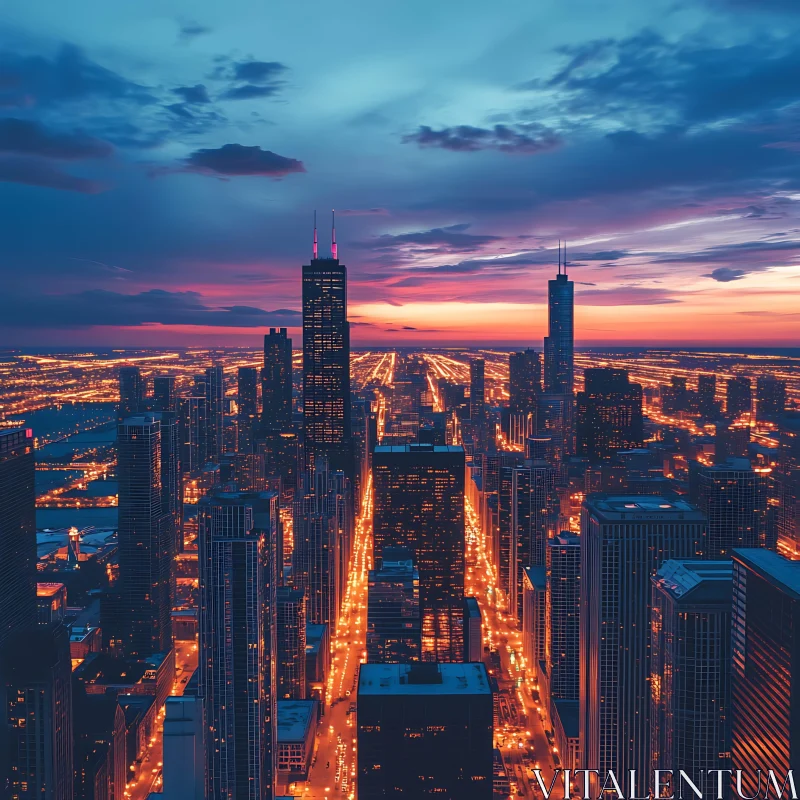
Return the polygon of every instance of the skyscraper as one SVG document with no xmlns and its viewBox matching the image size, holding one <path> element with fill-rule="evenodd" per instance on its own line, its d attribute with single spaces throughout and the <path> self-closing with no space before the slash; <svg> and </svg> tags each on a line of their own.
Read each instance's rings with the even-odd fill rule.
<svg viewBox="0 0 800 800">
<path fill-rule="evenodd" d="M 580 753 L 586 768 L 599 769 L 602 776 L 610 769 L 624 776 L 632 768 L 641 776 L 647 775 L 650 765 L 650 710 L 652 577 L 667 559 L 697 559 L 701 551 L 705 522 L 702 514 L 687 502 L 654 496 L 620 496 L 596 494 L 587 497 L 582 508 L 581 531 L 580 689 Z"/>
<path fill-rule="evenodd" d="M 727 380 L 726 385 L 726 413 L 733 416 L 737 416 L 743 413 L 749 413 L 751 410 L 752 396 L 752 383 L 750 378 L 743 376 L 735 376 Z"/>
<path fill-rule="evenodd" d="M 405 663 L 420 660 L 421 655 L 419 589 L 419 575 L 414 566 L 412 551 L 402 547 L 384 547 L 381 569 L 368 571 L 367 627 L 366 639 L 367 661 L 371 663 Z"/>
<path fill-rule="evenodd" d="M 276 776 L 277 743 L 276 670 L 277 507 L 278 495 L 274 492 L 254 493 L 230 492 L 204 498 L 199 502 L 198 565 L 199 579 L 199 692 L 204 702 L 206 741 L 206 797 L 210 800 L 236 799 L 271 800 Z"/>
<path fill-rule="evenodd" d="M 206 411 L 206 399 L 204 394 L 180 398 L 178 407 L 180 447 L 182 473 L 190 475 L 198 473 L 207 462 Z"/>
<path fill-rule="evenodd" d="M 800 562 L 790 561 L 775 553 L 762 548 L 733 550 L 732 654 L 732 722 L 731 755 L 733 769 L 742 769 L 747 779 L 742 788 L 747 797 L 754 795 L 757 770 L 771 769 L 782 781 L 788 770 L 800 770 Z"/>
<path fill-rule="evenodd" d="M 254 438 L 253 427 L 256 422 L 258 415 L 257 384 L 258 378 L 258 372 L 256 368 L 246 367 L 240 367 L 238 371 L 237 420 L 237 450 L 241 453 L 252 453 Z"/>
<path fill-rule="evenodd" d="M 697 507 L 707 518 L 706 542 L 704 546 L 704 556 L 709 559 L 730 558 L 734 547 L 764 547 L 766 531 L 766 473 L 752 469 L 747 459 L 733 458 L 722 464 L 711 466 L 701 465 L 697 471 Z"/>
<path fill-rule="evenodd" d="M 36 594 L 36 563 L 37 559 L 36 540 L 35 503 L 36 497 L 34 484 L 35 470 L 33 433 L 30 429 L 0 429 L 0 647 L 13 631 L 35 625 L 37 617 Z"/>
<path fill-rule="evenodd" d="M 761 375 L 757 377 L 756 400 L 756 415 L 759 420 L 778 418 L 786 409 L 786 383 L 771 375 Z"/>
<path fill-rule="evenodd" d="M 334 229 L 331 258 L 317 258 L 315 230 L 314 258 L 302 268 L 303 337 L 303 394 L 306 468 L 311 468 L 318 457 L 326 457 L 333 471 L 343 470 L 347 476 L 352 476 L 350 369 L 350 332 L 347 317 L 347 273 L 345 265 L 339 262 Z"/>
<path fill-rule="evenodd" d="M 161 486 L 162 508 L 172 519 L 172 526 L 175 536 L 175 550 L 183 551 L 183 495 L 181 455 L 181 436 L 180 423 L 176 411 L 161 411 L 152 415 L 160 421 Z"/>
<path fill-rule="evenodd" d="M 463 657 L 464 540 L 464 449 L 456 446 L 408 445 L 386 446 L 380 445 L 375 448 L 373 457 L 374 495 L 373 519 L 375 559 L 381 559 L 386 546 L 403 546 L 413 551 L 420 581 L 420 603 L 422 626 L 422 660 L 460 661 Z"/>
<path fill-rule="evenodd" d="M 475 358 L 470 361 L 470 418 L 475 421 L 483 419 L 485 412 L 485 360 L 482 358 Z"/>
<path fill-rule="evenodd" d="M 778 503 L 778 510 L 776 523 L 777 533 L 777 550 L 783 555 L 794 560 L 800 559 L 800 412 L 789 412 L 780 417 L 779 434 L 778 467 L 772 471 L 772 493 Z"/>
<path fill-rule="evenodd" d="M 709 769 L 730 769 L 730 685 L 732 566 L 730 561 L 698 561 L 670 560 L 665 562 L 653 578 L 651 693 L 651 769 L 671 769 L 678 764 L 700 788 L 707 784 Z"/>
<path fill-rule="evenodd" d="M 216 365 L 205 369 L 205 389 L 207 418 L 206 419 L 206 455 L 208 460 L 218 464 L 224 449 L 224 375 L 222 366 Z"/>
<path fill-rule="evenodd" d="M 523 413 L 535 413 L 537 398 L 541 391 L 542 369 L 540 355 L 537 351 L 530 348 L 523 351 L 511 353 L 509 357 L 509 407 L 512 412 Z"/>
<path fill-rule="evenodd" d="M 175 377 L 170 374 L 165 376 L 155 376 L 153 379 L 153 400 L 152 407 L 154 411 L 171 412 L 176 411 Z"/>
<path fill-rule="evenodd" d="M 616 451 L 643 447 L 642 385 L 629 382 L 627 370 L 604 368 L 587 368 L 584 373 L 585 383 L 584 391 L 578 393 L 576 401 L 576 431 L 577 453 L 595 462 L 611 459 Z"/>
<path fill-rule="evenodd" d="M 139 413 L 143 411 L 144 397 L 144 386 L 139 368 L 132 366 L 124 366 L 119 368 L 119 392 L 120 398 L 117 418 L 119 423 L 126 418 Z"/>
<path fill-rule="evenodd" d="M 285 429 L 291 423 L 292 411 L 292 340 L 288 338 L 286 328 L 270 328 L 270 332 L 264 336 L 264 363 L 261 375 L 262 385 L 262 422 L 265 427 L 273 429 Z"/>
<path fill-rule="evenodd" d="M 277 698 L 282 699 L 293 699 L 298 700 L 307 698 L 306 673 L 306 620 L 305 599 L 303 591 L 295 588 L 282 586 L 277 591 Z"/>
<path fill-rule="evenodd" d="M 483 663 L 369 664 L 360 667 L 358 691 L 357 775 L 359 800 L 393 797 L 419 798 L 433 796 L 463 800 L 492 800 L 493 699 L 486 668 Z"/>
<path fill-rule="evenodd" d="M 716 417 L 720 410 L 720 406 L 716 399 L 716 375 L 712 374 L 700 374 L 698 377 L 698 387 L 697 391 L 698 399 L 698 411 L 704 418 L 708 419 Z"/>
<path fill-rule="evenodd" d="M 580 552 L 581 538 L 567 531 L 563 531 L 547 542 L 546 591 L 546 626 L 547 636 L 545 648 L 551 698 L 577 701 L 579 697 L 580 633 Z"/>
<path fill-rule="evenodd" d="M 548 334 L 544 342 L 544 386 L 547 393 L 572 395 L 574 386 L 574 283 L 567 278 L 566 251 L 565 246 L 564 265 L 562 273 L 559 245 L 559 270 L 556 278 L 548 281 Z"/>
<path fill-rule="evenodd" d="M 149 414 L 127 418 L 118 426 L 117 439 L 119 491 L 118 555 L 119 571 L 114 631 L 108 631 L 121 646 L 127 656 L 138 656 L 169 651 L 172 646 L 171 617 L 171 564 L 175 543 L 174 519 L 164 508 L 162 490 L 162 427 L 158 415 Z"/>
</svg>

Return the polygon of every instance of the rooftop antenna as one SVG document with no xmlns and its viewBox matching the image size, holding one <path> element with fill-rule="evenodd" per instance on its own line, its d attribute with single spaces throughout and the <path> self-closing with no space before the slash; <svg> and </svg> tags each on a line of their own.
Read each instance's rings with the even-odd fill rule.
<svg viewBox="0 0 800 800">
<path fill-rule="evenodd" d="M 336 242 L 335 225 L 335 208 L 332 211 L 332 241 L 331 250 L 333 259 L 338 259 L 338 251 Z"/>
<path fill-rule="evenodd" d="M 559 238 L 558 243 L 558 273 L 560 276 L 561 272 L 561 241 Z"/>
<path fill-rule="evenodd" d="M 563 260 L 564 275 L 566 276 L 567 274 L 567 248 L 566 241 L 564 241 Z"/>
<path fill-rule="evenodd" d="M 318 245 L 317 228 L 316 209 L 314 212 L 314 224 L 313 247 L 313 258 L 316 260 L 318 257 Z"/>
</svg>

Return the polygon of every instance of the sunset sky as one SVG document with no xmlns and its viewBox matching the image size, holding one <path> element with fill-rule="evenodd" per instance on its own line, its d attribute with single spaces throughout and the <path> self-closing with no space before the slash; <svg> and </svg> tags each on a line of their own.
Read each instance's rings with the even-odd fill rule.
<svg viewBox="0 0 800 800">
<path fill-rule="evenodd" d="M 558 239 L 568 240 L 569 275 L 575 280 L 577 344 L 794 345 L 800 342 L 800 1 L 795 0 L 411 0 L 225 0 L 53 3 L 5 0 L 0 33 L 0 346 L 258 345 L 264 326 L 287 326 L 300 336 L 300 265 L 311 257 L 313 210 L 318 211 L 321 253 L 329 250 L 330 210 L 335 207 L 340 258 L 348 267 L 353 344 L 540 344 L 545 331 L 546 282 L 556 271 Z"/>
</svg>

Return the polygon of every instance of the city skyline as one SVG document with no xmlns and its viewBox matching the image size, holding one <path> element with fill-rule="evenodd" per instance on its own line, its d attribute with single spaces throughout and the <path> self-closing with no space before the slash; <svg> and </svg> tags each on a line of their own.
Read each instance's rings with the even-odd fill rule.
<svg viewBox="0 0 800 800">
<path fill-rule="evenodd" d="M 4 217 L 2 277 L 10 300 L 0 327 L 1 346 L 120 346 L 241 345 L 272 325 L 300 340 L 299 268 L 312 255 L 312 214 L 318 210 L 320 255 L 328 253 L 330 208 L 337 208 L 340 249 L 349 269 L 352 345 L 522 345 L 540 340 L 546 328 L 546 286 L 558 259 L 557 240 L 566 240 L 570 279 L 575 280 L 575 344 L 790 345 L 798 340 L 800 177 L 794 121 L 799 63 L 793 47 L 800 21 L 790 2 L 656 0 L 645 7 L 627 0 L 530 4 L 507 0 L 493 8 L 475 2 L 434 12 L 415 1 L 396 12 L 370 15 L 359 1 L 340 8 L 316 1 L 303 15 L 290 5 L 238 0 L 230 7 L 176 1 L 131 10 L 84 1 L 78 9 L 41 9 L 15 0 L 4 14 L 0 132 L 0 199 L 12 212 Z M 322 64 L 317 44 L 336 37 L 337 64 Z"/>
</svg>

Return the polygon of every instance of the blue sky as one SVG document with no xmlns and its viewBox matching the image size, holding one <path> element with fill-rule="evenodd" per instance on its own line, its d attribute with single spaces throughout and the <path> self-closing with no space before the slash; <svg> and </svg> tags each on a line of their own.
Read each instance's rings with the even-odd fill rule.
<svg viewBox="0 0 800 800">
<path fill-rule="evenodd" d="M 340 255 L 350 269 L 350 306 L 356 342 L 535 342 L 543 333 L 546 280 L 553 271 L 558 238 L 566 239 L 579 309 L 576 334 L 582 342 L 796 343 L 800 333 L 800 52 L 796 47 L 800 6 L 790 0 L 456 2 L 252 2 L 32 3 L 13 0 L 4 4 L 0 61 L 0 275 L 8 297 L 0 323 L 0 345 L 256 344 L 262 326 L 299 324 L 299 265 L 310 256 L 312 212 L 318 210 L 322 250 L 327 250 L 330 209 L 336 208 Z"/>
</svg>

